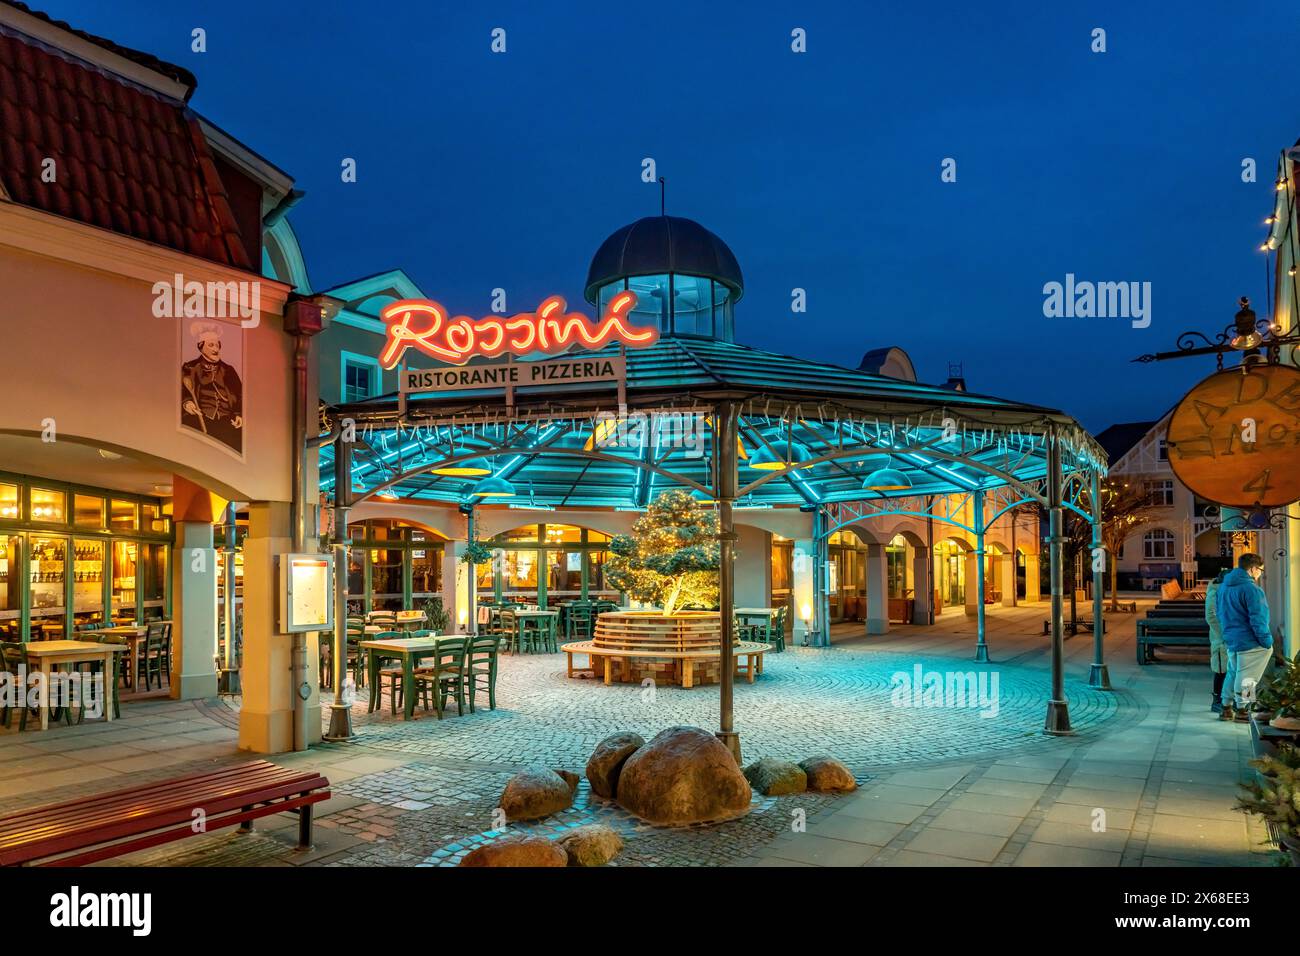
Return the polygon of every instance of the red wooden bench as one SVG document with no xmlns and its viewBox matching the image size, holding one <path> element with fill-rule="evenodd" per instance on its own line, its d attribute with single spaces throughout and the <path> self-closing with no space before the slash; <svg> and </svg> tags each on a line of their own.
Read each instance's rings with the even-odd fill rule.
<svg viewBox="0 0 1300 956">
<path fill-rule="evenodd" d="M 248 832 L 254 819 L 286 811 L 295 811 L 299 818 L 299 848 L 311 846 L 313 804 L 330 798 L 329 781 L 318 773 L 283 768 L 266 761 L 253 761 L 199 774 L 28 809 L 0 816 L 0 865 L 79 866 L 235 825 Z"/>
</svg>

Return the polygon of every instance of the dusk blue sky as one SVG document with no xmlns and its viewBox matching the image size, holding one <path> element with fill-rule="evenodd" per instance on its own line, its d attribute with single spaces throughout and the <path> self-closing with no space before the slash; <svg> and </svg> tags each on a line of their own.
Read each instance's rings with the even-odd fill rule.
<svg viewBox="0 0 1300 956">
<path fill-rule="evenodd" d="M 678 3 L 259 2 L 36 0 L 32 5 L 77 26 L 184 66 L 200 79 L 193 107 L 294 176 L 308 196 L 291 215 L 316 289 L 400 266 L 431 296 L 457 312 L 485 314 L 493 287 L 506 288 L 511 311 L 530 309 L 549 293 L 579 305 L 589 257 L 608 232 L 659 209 L 658 187 L 640 182 L 641 160 L 652 156 L 668 182 L 667 211 L 698 220 L 728 241 L 746 274 L 746 294 L 736 311 L 738 341 L 853 367 L 868 348 L 899 344 L 911 354 L 922 380 L 943 380 L 950 361 L 963 363 L 970 389 L 1065 409 L 1096 432 L 1112 422 L 1156 418 L 1214 365 L 1208 358 L 1137 367 L 1129 358 L 1172 346 L 1183 329 L 1218 330 L 1230 321 L 1242 293 L 1264 303 L 1263 239 L 1279 152 L 1300 137 L 1300 99 L 1284 77 L 1300 36 L 1300 13 L 1293 3 L 1024 3 L 974 4 Z M 1152 282 L 1152 324 L 1136 330 L 1124 319 L 1045 319 L 1042 286 L 1069 273 L 1086 280 Z M 791 288 L 807 289 L 808 313 L 791 315 Z M 358 183 L 340 182 L 342 158 L 357 158 Z M 508 53 L 492 54 L 490 31 L 506 29 Z M 1258 183 L 1241 182 L 1244 157 L 1258 160 Z M 189 51 L 194 27 L 207 30 L 207 53 Z M 790 52 L 794 27 L 806 29 L 808 53 Z M 957 183 L 939 179 L 944 157 L 957 160 Z M 1089 50 L 1095 26 L 1107 31 L 1107 53 Z"/>
</svg>

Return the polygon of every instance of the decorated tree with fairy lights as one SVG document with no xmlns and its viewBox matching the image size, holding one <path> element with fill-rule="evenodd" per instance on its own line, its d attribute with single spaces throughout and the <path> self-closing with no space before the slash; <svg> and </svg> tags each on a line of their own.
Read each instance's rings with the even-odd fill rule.
<svg viewBox="0 0 1300 956">
<path fill-rule="evenodd" d="M 606 580 L 636 600 L 660 606 L 667 615 L 687 605 L 716 606 L 718 598 L 720 557 L 718 519 L 713 509 L 703 508 L 687 490 L 670 490 L 659 494 L 634 525 L 632 534 L 615 536 L 610 544 L 611 555 L 605 563 Z"/>
</svg>

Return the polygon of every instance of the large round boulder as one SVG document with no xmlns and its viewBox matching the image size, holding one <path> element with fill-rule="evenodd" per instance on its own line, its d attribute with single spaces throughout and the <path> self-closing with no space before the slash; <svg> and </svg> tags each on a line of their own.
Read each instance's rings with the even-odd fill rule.
<svg viewBox="0 0 1300 956">
<path fill-rule="evenodd" d="M 618 779 L 617 800 L 622 806 L 645 821 L 660 825 L 683 825 L 726 820 L 748 813 L 752 794 L 750 786 L 727 747 L 712 734 L 699 728 L 679 726 L 664 730 L 628 758 Z"/>
<path fill-rule="evenodd" d="M 616 795 L 619 777 L 626 761 L 633 753 L 645 744 L 644 739 L 636 733 L 624 732 L 606 738 L 597 745 L 588 762 L 585 771 L 593 793 L 604 798 L 612 798 Z"/>
<path fill-rule="evenodd" d="M 568 808 L 572 803 L 576 786 L 576 774 L 573 786 L 555 771 L 537 766 L 515 775 L 507 783 L 499 802 L 500 807 L 510 821 L 538 819 Z"/>
<path fill-rule="evenodd" d="M 462 867 L 563 867 L 568 865 L 568 855 L 563 849 L 545 838 L 532 836 L 508 838 L 478 847 L 466 855 L 458 864 Z"/>
<path fill-rule="evenodd" d="M 555 841 L 567 854 L 569 866 L 591 867 L 607 865 L 623 848 L 623 841 L 619 834 L 609 826 L 601 824 L 588 824 L 570 830 Z"/>
<path fill-rule="evenodd" d="M 752 787 L 764 795 L 775 796 L 803 793 L 809 787 L 806 772 L 796 764 L 769 757 L 764 757 L 744 769 L 744 775 Z"/>
<path fill-rule="evenodd" d="M 818 756 L 801 761 L 799 766 L 807 774 L 807 790 L 821 792 L 839 792 L 856 790 L 857 785 L 856 781 L 848 767 L 840 761 L 826 756 Z"/>
</svg>

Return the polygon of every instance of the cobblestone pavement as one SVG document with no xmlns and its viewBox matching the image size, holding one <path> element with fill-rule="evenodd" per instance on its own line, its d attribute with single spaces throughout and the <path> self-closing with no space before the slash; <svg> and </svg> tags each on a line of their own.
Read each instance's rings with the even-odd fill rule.
<svg viewBox="0 0 1300 956">
<path fill-rule="evenodd" d="M 769 657 L 764 673 L 754 684 L 738 683 L 735 689 L 735 722 L 746 757 L 775 756 L 795 760 L 830 752 L 858 772 L 1052 745 L 1035 734 L 1043 718 L 1046 676 L 1036 668 L 970 663 L 936 655 L 890 653 L 861 644 L 824 649 L 794 648 Z M 386 697 L 379 713 L 366 715 L 363 701 L 353 707 L 354 724 L 371 749 L 407 754 L 515 766 L 543 759 L 548 765 L 580 770 L 598 741 L 618 731 L 635 731 L 647 739 L 665 727 L 679 725 L 714 727 L 719 719 L 717 686 L 645 688 L 566 678 L 563 655 L 526 655 L 502 660 L 496 711 L 480 706 L 475 715 L 443 720 L 417 709 L 417 720 L 408 722 L 390 714 Z M 928 674 L 970 673 L 996 697 L 996 704 L 945 708 L 919 707 L 910 695 L 907 707 L 892 704 L 891 677 L 900 673 L 914 678 L 917 667 Z M 1075 727 L 1088 732 L 1117 717 L 1123 696 L 1089 689 L 1085 681 L 1070 679 L 1065 686 Z M 935 733 L 937 714 L 942 713 L 943 732 Z"/>
<path fill-rule="evenodd" d="M 881 638 L 849 637 L 856 628 L 842 627 L 831 649 L 794 648 L 769 658 L 764 676 L 736 687 L 736 719 L 747 761 L 767 755 L 796 760 L 825 752 L 846 761 L 863 786 L 855 795 L 756 798 L 750 815 L 718 826 L 675 830 L 648 827 L 581 786 L 573 807 L 542 822 L 508 829 L 552 836 L 580 823 L 606 822 L 626 840 L 616 865 L 1153 865 L 1268 862 L 1257 832 L 1229 808 L 1250 747 L 1244 728 L 1208 721 L 1208 675 L 1203 663 L 1132 666 L 1133 617 L 1113 616 L 1107 643 L 1115 691 L 1087 687 L 1090 638 L 1068 641 L 1066 693 L 1076 737 L 1054 738 L 1040 734 L 1049 686 L 1041 607 L 991 610 L 989 632 L 993 664 L 973 665 L 971 625 L 961 614 L 948 614 L 931 628 L 901 628 Z M 294 820 L 277 817 L 251 834 L 219 833 L 123 858 L 108 865 L 454 865 L 472 847 L 501 837 L 491 814 L 510 774 L 531 763 L 580 771 L 597 741 L 614 732 L 631 729 L 647 737 L 672 724 L 717 726 L 717 688 L 613 686 L 565 677 L 562 655 L 502 658 L 497 708 L 439 720 L 431 713 L 407 723 L 387 709 L 366 715 L 364 697 L 352 708 L 359 740 L 276 757 L 278 763 L 318 768 L 331 779 L 334 796 L 319 808 L 315 850 L 293 851 Z M 36 733 L 0 733 L 0 797 L 15 806 L 74 796 L 244 758 L 236 749 L 237 701 L 136 703 L 117 721 Z M 917 675 L 972 673 L 997 700 L 938 707 L 891 699 L 894 674 Z M 1098 809 L 1104 813 L 1106 831 L 1095 832 Z"/>
</svg>

